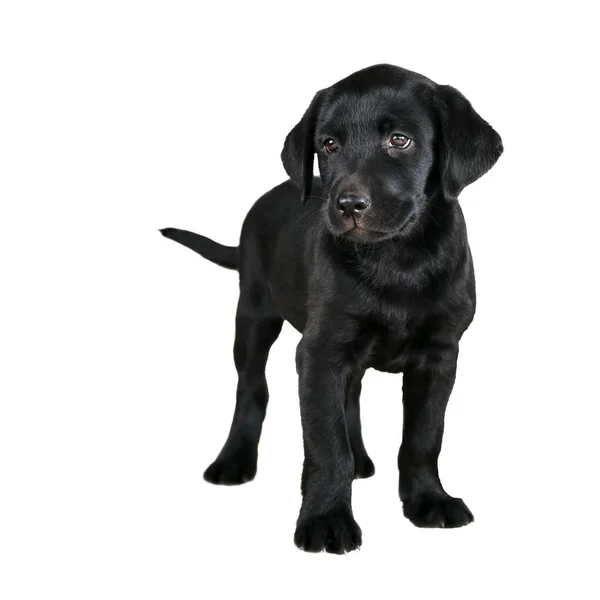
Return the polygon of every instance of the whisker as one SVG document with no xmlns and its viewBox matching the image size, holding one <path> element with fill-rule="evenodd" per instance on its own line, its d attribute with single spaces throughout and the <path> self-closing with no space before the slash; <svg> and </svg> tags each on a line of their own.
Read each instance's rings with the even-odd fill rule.
<svg viewBox="0 0 600 600">
<path fill-rule="evenodd" d="M 301 229 L 303 235 L 313 223 L 316 218 L 321 214 L 321 210 L 320 208 L 312 212 L 303 215 L 301 223 Z"/>
</svg>

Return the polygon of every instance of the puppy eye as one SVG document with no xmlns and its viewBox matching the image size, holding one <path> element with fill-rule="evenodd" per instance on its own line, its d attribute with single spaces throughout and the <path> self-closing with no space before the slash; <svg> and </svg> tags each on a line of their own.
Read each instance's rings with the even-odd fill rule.
<svg viewBox="0 0 600 600">
<path fill-rule="evenodd" d="M 411 139 L 404 135 L 396 133 L 397 134 L 393 134 L 390 140 L 390 144 L 396 148 L 405 149 L 409 147 L 412 141 Z"/>
<path fill-rule="evenodd" d="M 333 153 L 338 151 L 339 147 L 336 141 L 330 138 L 326 140 L 325 141 L 323 145 L 323 146 L 327 153 Z"/>
</svg>

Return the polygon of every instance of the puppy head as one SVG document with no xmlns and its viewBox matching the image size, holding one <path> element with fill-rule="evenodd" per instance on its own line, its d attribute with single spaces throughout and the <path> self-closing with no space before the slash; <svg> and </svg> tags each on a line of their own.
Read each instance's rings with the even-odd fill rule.
<svg viewBox="0 0 600 600">
<path fill-rule="evenodd" d="M 299 186 L 304 202 L 310 196 L 313 174 L 313 160 L 316 153 L 322 180 L 323 209 L 327 226 L 334 235 L 342 235 L 354 241 L 367 243 L 407 234 L 420 219 L 430 198 L 436 193 L 451 201 L 456 200 L 462 189 L 480 177 L 492 167 L 502 152 L 501 138 L 476 112 L 460 92 L 448 86 L 441 86 L 418 74 L 391 65 L 378 65 L 360 71 L 317 93 L 301 120 L 287 136 L 282 153 L 282 160 L 289 177 Z"/>
</svg>

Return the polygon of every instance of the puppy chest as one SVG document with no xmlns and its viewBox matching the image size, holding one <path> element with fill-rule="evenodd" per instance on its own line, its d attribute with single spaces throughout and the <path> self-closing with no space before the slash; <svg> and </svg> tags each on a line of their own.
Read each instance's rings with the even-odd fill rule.
<svg viewBox="0 0 600 600">
<path fill-rule="evenodd" d="M 395 373 L 401 372 L 404 368 L 409 356 L 411 344 L 414 332 L 403 324 L 399 324 L 394 327 L 375 330 L 371 345 L 371 349 L 369 353 L 369 366 L 378 370 L 386 372 Z"/>
</svg>

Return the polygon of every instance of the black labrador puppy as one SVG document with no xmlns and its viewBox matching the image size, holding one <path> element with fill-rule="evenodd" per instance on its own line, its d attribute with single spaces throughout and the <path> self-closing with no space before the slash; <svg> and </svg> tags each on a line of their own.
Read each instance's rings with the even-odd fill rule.
<svg viewBox="0 0 600 600">
<path fill-rule="evenodd" d="M 377 65 L 360 71 L 317 93 L 300 121 L 287 136 L 281 157 L 290 180 L 274 188 L 255 203 L 244 220 L 239 247 L 226 247 L 195 233 L 167 228 L 162 233 L 219 265 L 240 271 L 240 287 L 234 356 L 239 378 L 235 411 L 229 436 L 219 456 L 205 472 L 205 480 L 217 484 L 242 484 L 256 476 L 257 450 L 268 398 L 265 370 L 268 354 L 286 319 L 303 335 L 296 354 L 305 458 L 302 479 L 303 500 L 294 541 L 303 550 L 343 553 L 360 547 L 361 531 L 353 516 L 351 504 L 352 479 L 373 476 L 374 468 L 362 441 L 359 406 L 361 380 L 367 368 L 403 374 L 404 435 L 399 454 L 399 491 L 405 515 L 418 527 L 460 527 L 474 519 L 463 500 L 449 496 L 441 485 L 438 469 L 446 406 L 455 380 L 459 342 L 475 313 L 475 278 L 463 215 L 457 199 L 462 190 L 489 170 L 503 151 L 501 138 L 456 88 L 439 85 L 424 76 L 391 65 Z M 313 178 L 313 156 L 317 154 L 321 179 Z"/>
</svg>

